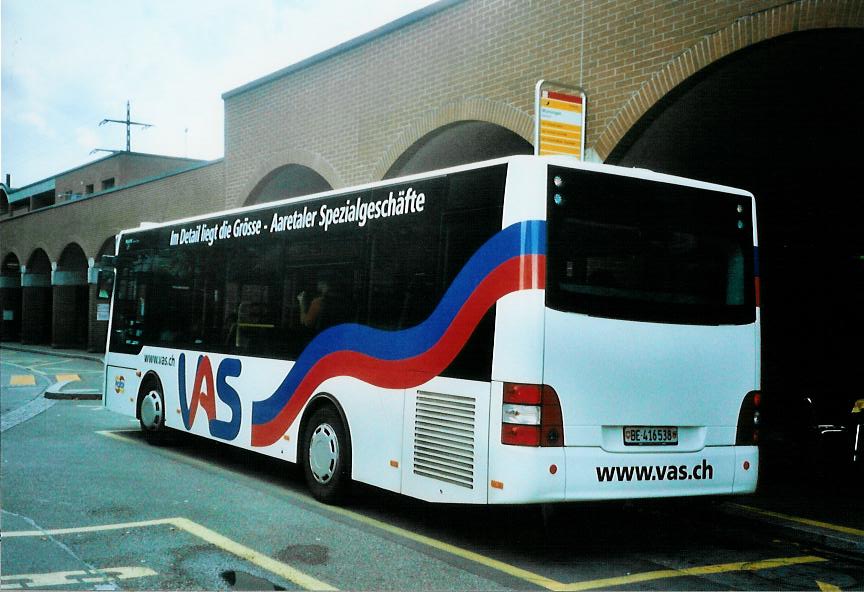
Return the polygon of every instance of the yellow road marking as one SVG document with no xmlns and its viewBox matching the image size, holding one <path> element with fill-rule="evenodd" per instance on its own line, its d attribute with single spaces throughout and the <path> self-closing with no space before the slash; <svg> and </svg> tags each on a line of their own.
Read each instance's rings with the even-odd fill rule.
<svg viewBox="0 0 864 592">
<path fill-rule="evenodd" d="M 137 433 L 141 430 L 133 429 L 121 429 L 119 430 L 100 430 L 95 432 L 96 434 L 111 438 L 122 442 L 129 443 L 137 443 L 133 440 L 123 436 L 122 434 L 127 433 Z M 136 418 L 135 423 L 139 422 Z"/>
<path fill-rule="evenodd" d="M 517 567 L 447 543 L 380 521 L 346 509 L 322 504 L 308 497 L 283 489 L 284 494 L 299 501 L 316 506 L 325 511 L 344 516 L 356 522 L 365 524 L 396 535 L 480 564 L 542 587 L 553 590 L 562 584 L 556 581 Z M 232 472 L 203 461 L 185 456 L 170 450 L 160 449 L 159 452 L 193 465 L 209 470 L 231 474 Z M 128 443 L 138 444 L 138 442 L 123 436 L 123 431 L 97 431 L 98 434 Z M 133 432 L 136 430 L 123 430 L 127 432 Z"/>
<path fill-rule="evenodd" d="M 57 374 L 56 377 L 57 382 L 61 382 L 68 381 L 68 382 L 79 381 L 81 380 L 79 374 Z"/>
<path fill-rule="evenodd" d="M 670 569 L 639 573 L 626 576 L 607 578 L 569 584 L 554 588 L 557 592 L 567 592 L 600 589 L 627 585 L 654 580 L 691 576 L 700 576 L 737 571 L 756 571 L 806 563 L 821 562 L 827 561 L 827 559 L 811 556 L 781 558 L 752 562 L 739 562 L 680 569 Z"/>
<path fill-rule="evenodd" d="M 827 561 L 827 559 L 812 556 L 776 559 L 753 562 L 742 562 L 698 567 L 679 570 L 670 569 L 631 575 L 620 578 L 611 578 L 566 584 L 535 573 L 451 544 L 383 522 L 379 520 L 339 507 L 326 505 L 302 495 L 283 489 L 285 495 L 302 502 L 314 505 L 325 511 L 340 515 L 355 521 L 479 564 L 553 591 L 587 590 L 631 583 L 626 580 L 633 577 L 632 582 L 647 581 L 659 579 L 734 571 L 767 569 L 802 563 Z M 166 454 L 187 463 L 227 474 L 231 472 L 209 463 L 171 451 L 162 449 L 160 453 Z M 99 431 L 98 434 L 131 444 L 139 444 L 139 442 L 120 435 L 124 432 L 133 432 L 137 430 L 120 430 L 116 431 Z"/>
<path fill-rule="evenodd" d="M 730 504 L 750 512 L 767 516 L 795 522 L 802 524 L 836 531 L 857 536 L 864 536 L 864 530 L 858 529 L 851 527 L 833 524 L 801 517 L 775 512 L 740 504 Z"/>
<path fill-rule="evenodd" d="M 9 386 L 31 386 L 35 385 L 35 376 L 31 374 L 24 375 L 11 375 Z"/>
<path fill-rule="evenodd" d="M 268 571 L 295 583 L 309 590 L 319 590 L 336 591 L 336 588 L 301 572 L 281 562 L 238 543 L 200 525 L 184 518 L 172 518 L 172 524 L 226 551 L 242 558 Z"/>
<path fill-rule="evenodd" d="M 120 580 L 158 575 L 152 569 L 134 566 L 136 567 L 122 567 L 46 573 L 36 574 L 38 573 L 0 576 L 0 590 L 8 590 L 41 588 L 51 586 L 67 586 L 85 583 L 92 583 L 107 582 L 111 580 Z"/>
<path fill-rule="evenodd" d="M 171 525 L 241 558 L 296 584 L 306 589 L 315 590 L 335 591 L 337 588 L 301 572 L 288 565 L 243 545 L 188 519 L 180 517 L 145 521 L 58 529 L 3 532 L 2 537 L 11 537 L 54 536 L 79 533 L 85 533 L 127 529 L 161 525 Z"/>
<path fill-rule="evenodd" d="M 316 505 L 331 512 L 350 518 L 355 521 L 377 528 L 384 531 L 425 545 L 502 572 L 509 575 L 551 590 L 557 590 L 561 583 L 532 572 L 491 558 L 472 551 L 419 534 L 342 508 L 315 503 Z"/>
<path fill-rule="evenodd" d="M 828 583 L 817 580 L 816 582 L 821 592 L 841 592 L 841 590 L 838 586 Z"/>
</svg>

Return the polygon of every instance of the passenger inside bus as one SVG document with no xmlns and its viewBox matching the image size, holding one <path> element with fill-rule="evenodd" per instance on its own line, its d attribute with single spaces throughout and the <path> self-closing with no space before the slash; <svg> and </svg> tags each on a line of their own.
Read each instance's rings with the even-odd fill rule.
<svg viewBox="0 0 864 592">
<path fill-rule="evenodd" d="M 301 292 L 297 296 L 299 307 L 300 321 L 303 326 L 312 329 L 320 330 L 324 325 L 323 323 L 328 313 L 328 309 L 331 305 L 332 296 L 330 293 L 330 284 L 326 279 L 320 278 L 317 283 L 317 294 L 311 301 L 311 303 L 307 303 L 307 295 L 305 290 Z"/>
</svg>

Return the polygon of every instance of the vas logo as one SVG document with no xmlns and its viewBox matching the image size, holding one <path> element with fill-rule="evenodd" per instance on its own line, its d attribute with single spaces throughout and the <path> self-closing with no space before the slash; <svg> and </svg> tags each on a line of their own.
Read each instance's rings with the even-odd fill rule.
<svg viewBox="0 0 864 592">
<path fill-rule="evenodd" d="M 208 418 L 210 434 L 214 437 L 225 440 L 234 440 L 239 433 L 241 418 L 241 402 L 237 391 L 226 382 L 227 377 L 240 377 L 242 365 L 239 359 L 224 358 L 218 366 L 215 383 L 211 363 L 208 356 L 204 355 L 199 356 L 191 395 L 191 400 L 187 398 L 185 362 L 185 354 L 180 354 L 178 368 L 178 378 L 181 412 L 185 428 L 191 430 L 200 407 Z M 216 396 L 231 410 L 231 417 L 227 420 L 221 420 L 216 417 Z"/>
</svg>

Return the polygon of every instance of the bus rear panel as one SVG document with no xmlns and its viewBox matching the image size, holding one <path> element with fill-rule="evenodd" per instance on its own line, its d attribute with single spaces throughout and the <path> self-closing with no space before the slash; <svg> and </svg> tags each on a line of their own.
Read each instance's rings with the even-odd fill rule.
<svg viewBox="0 0 864 592">
<path fill-rule="evenodd" d="M 542 337 L 521 336 L 521 340 L 542 340 L 542 355 L 536 356 L 542 386 L 526 397 L 507 378 L 507 364 L 497 365 L 498 391 L 502 437 L 490 453 L 490 502 L 557 501 L 750 493 L 755 490 L 758 472 L 757 435 L 760 361 L 753 196 L 744 192 L 639 171 L 613 170 L 618 174 L 553 165 L 546 171 L 546 281 L 542 305 L 539 297 L 507 309 L 514 315 L 541 317 Z"/>
</svg>

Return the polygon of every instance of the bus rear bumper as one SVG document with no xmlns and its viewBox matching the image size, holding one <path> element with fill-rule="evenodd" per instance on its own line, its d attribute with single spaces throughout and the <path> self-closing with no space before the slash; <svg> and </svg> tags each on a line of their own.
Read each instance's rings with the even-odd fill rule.
<svg viewBox="0 0 864 592">
<path fill-rule="evenodd" d="M 566 500 L 643 498 L 706 495 L 741 494 L 755 492 L 758 474 L 758 448 L 752 447 L 723 446 L 719 447 L 707 447 L 691 453 L 610 453 L 594 448 L 567 448 L 567 480 L 565 496 Z"/>
<path fill-rule="evenodd" d="M 684 453 L 645 452 L 611 453 L 595 447 L 581 447 L 526 449 L 520 452 L 534 452 L 539 456 L 530 464 L 522 460 L 521 476 L 532 473 L 531 466 L 544 468 L 532 479 L 517 478 L 516 474 L 506 480 L 510 486 L 496 491 L 494 482 L 490 486 L 488 503 L 513 503 L 562 502 L 586 500 L 628 499 L 690 496 L 747 494 L 755 491 L 758 479 L 759 461 L 758 447 L 752 446 L 718 446 L 704 448 L 700 451 Z M 552 476 L 546 468 L 558 461 L 558 473 Z M 513 485 L 525 483 L 525 488 Z"/>
</svg>

